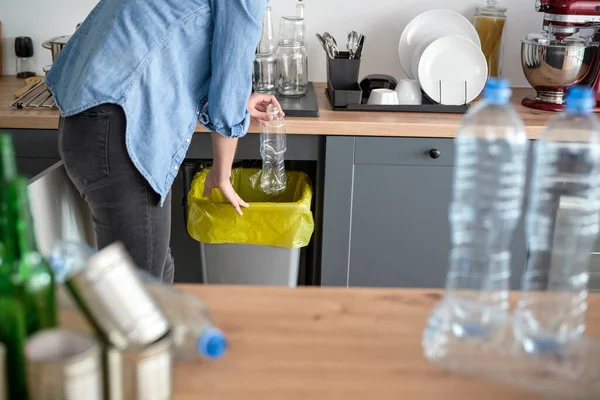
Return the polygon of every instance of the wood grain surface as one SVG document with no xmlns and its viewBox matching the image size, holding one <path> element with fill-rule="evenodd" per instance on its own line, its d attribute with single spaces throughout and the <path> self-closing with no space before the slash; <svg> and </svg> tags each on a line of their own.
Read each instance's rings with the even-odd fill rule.
<svg viewBox="0 0 600 400">
<path fill-rule="evenodd" d="M 332 111 L 324 93 L 325 84 L 318 82 L 315 86 L 320 112 L 320 118 L 310 118 L 288 117 L 286 128 L 289 134 L 339 135 L 360 136 L 422 137 L 446 138 L 455 136 L 463 116 L 454 114 L 400 113 L 368 112 L 346 112 Z M 24 81 L 12 76 L 0 77 L 0 128 L 47 129 L 57 129 L 59 114 L 57 110 L 21 110 L 11 109 L 7 106 L 14 100 L 13 94 L 24 86 Z M 555 114 L 531 109 L 520 106 L 522 98 L 532 93 L 532 89 L 514 89 L 512 101 L 525 123 L 528 137 L 533 139 L 538 138 L 545 124 Z M 261 130 L 256 123 L 252 123 L 250 133 L 257 133 Z M 197 132 L 205 132 L 202 127 L 198 125 Z"/>
<path fill-rule="evenodd" d="M 219 399 L 236 400 L 264 400 L 268 399 L 295 400 L 305 399 L 342 400 L 463 400 L 467 399 L 506 400 L 539 399 L 529 393 L 497 384 L 461 376 L 441 370 L 424 359 L 421 346 L 422 331 L 430 310 L 439 299 L 441 292 L 433 290 L 378 289 L 301 288 L 295 289 L 254 287 L 206 286 L 180 286 L 197 295 L 209 305 L 215 323 L 223 329 L 231 341 L 230 351 L 223 359 L 212 362 L 201 361 L 177 365 L 175 371 L 175 400 Z M 589 303 L 589 335 L 600 337 L 600 295 L 591 295 Z"/>
</svg>

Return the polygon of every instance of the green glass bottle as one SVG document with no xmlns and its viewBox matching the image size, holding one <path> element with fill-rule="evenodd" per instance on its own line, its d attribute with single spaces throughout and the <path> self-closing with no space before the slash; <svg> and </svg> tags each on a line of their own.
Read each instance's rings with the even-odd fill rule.
<svg viewBox="0 0 600 400">
<path fill-rule="evenodd" d="M 27 385 L 25 352 L 26 334 L 25 313 L 16 288 L 14 287 L 12 279 L 12 266 L 6 264 L 5 257 L 6 252 L 4 246 L 0 246 L 0 341 L 6 346 L 6 364 L 7 368 L 8 400 L 27 400 Z"/>
<path fill-rule="evenodd" d="M 33 228 L 33 223 L 29 206 L 27 187 L 27 180 L 22 177 L 18 177 L 8 184 L 8 195 L 14 199 L 12 213 L 15 217 L 15 226 L 17 250 L 17 261 L 13 276 L 13 281 L 22 292 L 26 313 L 27 335 L 43 330 L 56 327 L 57 321 L 55 294 L 55 282 L 53 273 L 50 266 L 38 251 Z"/>
<path fill-rule="evenodd" d="M 12 201 L 9 198 L 8 183 L 17 177 L 16 159 L 11 137 L 6 134 L 0 134 L 0 241 L 4 244 L 5 250 L 4 263 L 11 266 L 16 260 L 15 252 L 16 248 L 14 226 L 14 222 L 10 210 Z"/>
</svg>

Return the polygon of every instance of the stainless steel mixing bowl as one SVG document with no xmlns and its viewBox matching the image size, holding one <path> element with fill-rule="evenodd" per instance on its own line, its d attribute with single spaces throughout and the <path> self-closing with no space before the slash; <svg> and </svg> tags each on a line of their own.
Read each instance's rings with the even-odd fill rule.
<svg viewBox="0 0 600 400">
<path fill-rule="evenodd" d="M 568 88 L 576 84 L 591 84 L 598 72 L 599 60 L 599 48 L 597 43 L 565 42 L 554 40 L 535 40 L 527 39 L 522 41 L 522 50 L 521 55 L 523 71 L 528 81 L 536 91 L 538 100 L 551 103 L 563 104 L 565 91 Z"/>
</svg>

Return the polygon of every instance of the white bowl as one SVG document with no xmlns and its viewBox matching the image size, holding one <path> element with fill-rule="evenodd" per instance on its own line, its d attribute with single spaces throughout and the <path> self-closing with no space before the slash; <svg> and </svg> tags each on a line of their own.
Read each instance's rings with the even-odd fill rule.
<svg viewBox="0 0 600 400">
<path fill-rule="evenodd" d="M 372 90 L 367 103 L 369 105 L 398 105 L 398 96 L 394 90 L 388 89 L 379 88 Z"/>
</svg>

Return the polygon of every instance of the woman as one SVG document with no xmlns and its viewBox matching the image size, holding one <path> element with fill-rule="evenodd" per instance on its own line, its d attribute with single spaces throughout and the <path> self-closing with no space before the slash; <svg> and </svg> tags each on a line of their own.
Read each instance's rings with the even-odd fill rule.
<svg viewBox="0 0 600 400">
<path fill-rule="evenodd" d="M 273 96 L 251 95 L 253 55 L 261 32 L 261 21 L 266 8 L 266 0 L 101 0 L 60 53 L 47 77 L 47 82 L 54 95 L 62 116 L 59 128 L 59 149 L 68 174 L 91 208 L 100 249 L 115 241 L 122 241 L 137 264 L 165 282 L 173 283 L 174 263 L 170 253 L 171 207 L 170 189 L 185 156 L 198 121 L 211 132 L 214 162 L 205 184 L 208 190 L 219 188 L 240 215 L 247 205 L 236 193 L 229 180 L 238 138 L 247 132 L 250 119 L 269 120 L 265 107 L 270 103 L 278 104 Z"/>
</svg>

